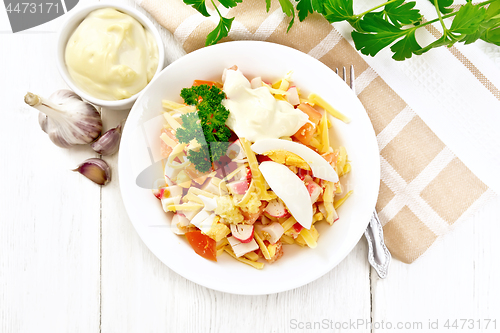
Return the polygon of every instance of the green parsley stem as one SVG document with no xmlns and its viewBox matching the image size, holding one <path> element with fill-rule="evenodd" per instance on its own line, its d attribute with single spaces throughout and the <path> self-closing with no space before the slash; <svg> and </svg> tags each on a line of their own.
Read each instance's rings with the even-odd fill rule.
<svg viewBox="0 0 500 333">
<path fill-rule="evenodd" d="M 438 0 L 434 0 L 434 4 L 438 17 L 439 20 L 443 29 L 443 33 L 446 34 L 447 29 L 444 22 L 441 12 L 439 9 L 439 7 Z"/>
<path fill-rule="evenodd" d="M 222 15 L 218 9 L 214 1 L 215 0 L 211 0 L 211 2 L 213 5 L 219 16 L 222 18 Z"/>
<path fill-rule="evenodd" d="M 388 1 L 370 9 L 360 14 L 356 15 L 354 15 L 358 18 L 363 17 L 364 15 L 369 13 L 377 9 L 385 6 L 393 2 L 398 1 L 396 0 L 390 0 Z"/>
<path fill-rule="evenodd" d="M 411 28 L 407 29 L 408 30 L 414 30 L 417 28 L 425 26 L 454 16 L 459 12 L 457 11 L 444 15 L 439 18 L 434 19 L 421 24 Z M 479 6 L 484 6 L 498 0 L 488 0 L 480 3 L 475 4 Z"/>
</svg>

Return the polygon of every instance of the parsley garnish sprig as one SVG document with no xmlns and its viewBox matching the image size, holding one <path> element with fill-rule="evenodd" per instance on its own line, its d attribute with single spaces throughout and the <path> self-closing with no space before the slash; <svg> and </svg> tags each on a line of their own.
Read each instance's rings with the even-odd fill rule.
<svg viewBox="0 0 500 333">
<path fill-rule="evenodd" d="M 221 104 L 225 96 L 223 91 L 216 86 L 201 85 L 182 89 L 181 96 L 186 104 L 196 106 L 197 111 L 181 115 L 182 127 L 177 129 L 176 136 L 180 143 L 188 143 L 194 139 L 202 146 L 197 150 L 188 150 L 188 158 L 198 171 L 203 172 L 208 172 L 212 166 L 212 163 L 220 160 L 226 153 L 229 143 L 229 139 L 231 135 L 230 129 L 225 124 L 230 112 Z"/>
<path fill-rule="evenodd" d="M 357 49 L 366 55 L 374 56 L 383 49 L 390 46 L 394 60 L 404 60 L 413 56 L 422 54 L 434 48 L 442 46 L 450 47 L 458 42 L 469 44 L 481 39 L 487 42 L 500 45 L 500 0 L 490 0 L 474 4 L 469 0 L 456 11 L 450 7 L 455 0 L 429 0 L 436 8 L 437 18 L 424 22 L 415 1 L 404 2 L 404 0 L 389 0 L 359 14 L 355 14 L 353 10 L 353 0 L 279 0 L 282 10 L 290 19 L 287 31 L 293 26 L 296 8 L 298 19 L 302 22 L 308 15 L 316 12 L 320 14 L 330 23 L 343 21 L 347 21 L 353 28 L 351 35 Z M 442 35 L 439 39 L 422 47 L 416 39 L 416 30 L 436 22 L 441 22 Z M 229 19 L 223 17 L 213 1 L 211 0 L 220 18 L 218 26 L 207 36 L 206 45 L 214 44 L 224 37 L 228 36 L 234 17 Z M 205 16 L 210 16 L 205 5 L 205 0 L 182 0 L 187 4 L 191 5 Z M 233 8 L 243 0 L 219 0 L 220 4 L 227 8 Z M 448 18 L 453 18 L 451 25 L 447 27 L 444 20 Z M 266 11 L 270 10 L 271 0 L 266 0 Z"/>
</svg>

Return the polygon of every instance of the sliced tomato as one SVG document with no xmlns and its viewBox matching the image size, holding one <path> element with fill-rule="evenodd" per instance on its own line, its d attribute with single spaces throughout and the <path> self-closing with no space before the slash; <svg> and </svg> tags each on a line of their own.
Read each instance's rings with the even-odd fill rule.
<svg viewBox="0 0 500 333">
<path fill-rule="evenodd" d="M 186 233 L 185 235 L 188 241 L 196 253 L 201 256 L 209 260 L 217 261 L 216 256 L 216 244 L 215 240 L 204 234 L 201 231 L 197 230 L 195 231 L 191 231 Z"/>
<path fill-rule="evenodd" d="M 313 107 L 306 103 L 301 103 L 298 107 L 298 108 L 309 116 L 309 120 L 315 124 L 318 125 L 322 117 L 322 114 L 315 109 Z"/>
<path fill-rule="evenodd" d="M 203 80 L 194 80 L 193 85 L 194 86 L 206 85 L 211 86 L 215 85 L 216 86 L 220 88 L 222 88 L 222 86 L 219 82 Z"/>
<path fill-rule="evenodd" d="M 301 127 L 293 136 L 294 138 L 300 142 L 305 145 L 309 145 L 312 139 L 316 129 L 315 128 L 312 124 L 308 123 L 307 123 Z"/>
</svg>

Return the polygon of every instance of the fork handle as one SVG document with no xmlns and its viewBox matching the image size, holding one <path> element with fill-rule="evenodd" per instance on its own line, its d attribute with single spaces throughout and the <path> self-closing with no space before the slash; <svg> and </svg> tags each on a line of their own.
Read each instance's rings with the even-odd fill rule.
<svg viewBox="0 0 500 333">
<path fill-rule="evenodd" d="M 383 234 L 383 229 L 377 214 L 376 211 L 374 211 L 368 226 L 365 232 L 365 237 L 366 237 L 369 249 L 368 250 L 368 260 L 370 264 L 375 270 L 380 278 L 382 279 L 386 278 L 388 271 L 389 266 L 391 259 L 391 255 L 385 244 Z"/>
</svg>

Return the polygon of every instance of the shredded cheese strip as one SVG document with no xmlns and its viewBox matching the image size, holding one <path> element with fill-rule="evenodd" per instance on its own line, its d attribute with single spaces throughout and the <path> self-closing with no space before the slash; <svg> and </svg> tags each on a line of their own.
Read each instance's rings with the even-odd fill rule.
<svg viewBox="0 0 500 333">
<path fill-rule="evenodd" d="M 172 139 L 165 133 L 162 133 L 160 137 L 166 145 L 167 145 L 172 148 L 174 148 L 177 144 L 177 142 L 176 142 Z"/>
<path fill-rule="evenodd" d="M 167 206 L 167 209 L 170 211 L 175 212 L 178 210 L 196 210 L 200 209 L 204 207 L 204 205 L 189 203 L 183 203 L 185 204 L 175 205 L 171 205 Z"/>
<path fill-rule="evenodd" d="M 214 194 L 195 187 L 191 187 L 188 191 L 188 193 L 191 193 L 195 195 L 202 195 L 210 198 L 214 198 L 215 196 Z"/>
<path fill-rule="evenodd" d="M 346 163 L 343 169 L 343 175 L 344 175 L 348 174 L 351 170 L 351 166 L 350 163 Z"/>
<path fill-rule="evenodd" d="M 255 187 L 255 181 L 252 179 L 248 189 L 243 197 L 240 202 L 238 202 L 235 206 L 241 207 L 246 206 L 251 197 Z"/>
<path fill-rule="evenodd" d="M 281 224 L 284 230 L 284 232 L 286 232 L 291 228 L 292 228 L 295 223 L 297 223 L 297 222 L 293 216 L 291 216 Z"/>
<path fill-rule="evenodd" d="M 181 127 L 182 127 L 179 122 L 172 117 L 168 112 L 165 112 L 163 113 L 164 117 L 170 126 L 175 130 L 176 130 Z"/>
<path fill-rule="evenodd" d="M 250 252 L 244 255 L 247 259 L 248 259 L 252 261 L 257 261 L 259 257 L 255 252 Z"/>
<path fill-rule="evenodd" d="M 223 181 L 227 181 L 231 179 L 236 175 L 243 169 L 247 167 L 247 166 L 248 165 L 244 164 L 235 169 L 235 170 L 225 177 L 224 177 Z"/>
<path fill-rule="evenodd" d="M 241 262 L 249 265 L 255 268 L 260 270 L 261 269 L 264 267 L 264 263 L 252 261 L 252 260 L 247 259 L 239 257 L 237 257 L 229 246 L 225 246 L 224 249 L 227 253 L 235 259 Z"/>
<path fill-rule="evenodd" d="M 336 167 L 338 176 L 341 177 L 343 174 L 344 167 L 347 161 L 347 152 L 345 147 L 344 146 L 340 146 L 338 150 L 339 150 L 339 154 L 337 158 Z"/>
<path fill-rule="evenodd" d="M 282 79 L 279 87 L 279 90 L 286 91 L 287 91 L 289 87 L 289 83 L 288 80 L 284 79 L 283 80 Z"/>
<path fill-rule="evenodd" d="M 335 187 L 334 183 L 332 182 L 326 182 L 326 184 L 323 196 L 323 201 L 326 202 L 333 203 L 333 195 Z"/>
<path fill-rule="evenodd" d="M 330 147 L 329 137 L 328 128 L 328 122 L 327 115 L 326 111 L 323 115 L 323 116 L 319 125 L 319 130 L 320 128 L 321 134 L 322 146 L 319 153 L 323 154 L 328 152 Z"/>
<path fill-rule="evenodd" d="M 304 229 L 301 230 L 300 234 L 308 247 L 313 248 L 317 247 L 317 243 L 314 237 L 309 230 L 304 228 Z M 313 228 L 315 227 L 311 227 L 311 229 Z"/>
<path fill-rule="evenodd" d="M 178 143 L 173 149 L 173 150 L 169 156 L 167 162 L 167 166 L 172 168 L 174 169 L 178 169 L 186 167 L 190 162 L 186 158 L 183 163 L 178 163 L 174 164 L 173 162 L 175 158 L 183 154 L 186 144 L 184 144 Z"/>
<path fill-rule="evenodd" d="M 227 239 L 227 237 L 223 239 L 217 244 L 217 250 L 222 249 L 227 245 L 230 245 Z"/>
<path fill-rule="evenodd" d="M 335 209 L 339 208 L 352 193 L 353 192 L 352 190 L 350 191 L 342 198 L 338 200 L 334 203 L 334 207 Z"/>
<path fill-rule="evenodd" d="M 350 123 L 350 119 L 343 114 L 338 111 L 334 108 L 321 97 L 315 93 L 311 93 L 308 98 L 313 104 L 316 104 L 325 110 L 329 113 L 334 117 L 346 123 Z"/>
<path fill-rule="evenodd" d="M 182 198 L 183 202 L 188 202 L 190 201 L 198 203 L 204 205 L 203 201 L 196 195 L 192 193 L 189 192 Z"/>
<path fill-rule="evenodd" d="M 196 111 L 196 108 L 193 106 L 189 106 L 171 101 L 167 100 L 163 100 L 162 102 L 162 106 L 165 110 L 170 111 L 174 111 L 184 113 L 188 113 Z"/>
<path fill-rule="evenodd" d="M 270 260 L 271 258 L 271 256 L 268 249 L 258 234 L 259 233 L 254 233 L 254 237 L 258 244 L 260 248 L 265 259 Z"/>
<path fill-rule="evenodd" d="M 287 235 L 283 234 L 280 239 L 283 243 L 288 244 L 294 244 L 294 239 L 291 237 Z"/>
<path fill-rule="evenodd" d="M 268 88 L 269 92 L 275 95 L 279 95 L 283 96 L 286 95 L 286 91 L 279 89 L 272 88 L 272 87 L 267 84 L 263 82 L 262 84 L 267 88 Z"/>
<path fill-rule="evenodd" d="M 265 181 L 260 171 L 256 157 L 250 146 L 249 142 L 244 138 L 240 138 L 240 142 L 243 149 L 247 157 L 250 169 L 252 174 L 252 178 L 255 182 L 256 191 L 259 196 L 260 200 L 271 200 L 272 196 L 268 195 L 265 185 Z"/>
</svg>

